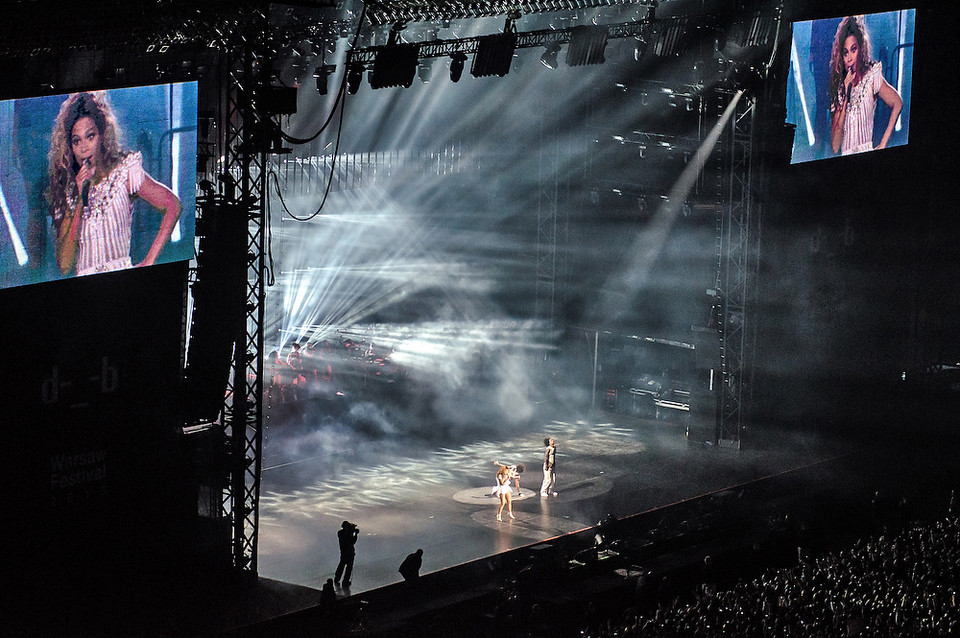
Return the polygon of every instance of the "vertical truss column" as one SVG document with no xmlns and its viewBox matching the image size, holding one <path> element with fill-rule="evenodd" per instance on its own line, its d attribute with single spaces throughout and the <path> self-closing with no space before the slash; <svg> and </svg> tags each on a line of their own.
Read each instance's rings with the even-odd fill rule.
<svg viewBox="0 0 960 638">
<path fill-rule="evenodd" d="M 558 239 L 559 193 L 559 140 L 555 137 L 549 144 L 545 139 L 545 125 L 541 121 L 540 128 L 540 140 L 538 160 L 539 182 L 537 217 L 537 263 L 535 301 L 535 318 L 546 321 L 552 328 L 556 319 L 557 243 Z"/>
<path fill-rule="evenodd" d="M 739 102 L 728 131 L 727 161 L 728 197 L 720 239 L 720 254 L 718 280 L 722 292 L 720 338 L 720 359 L 721 385 L 719 389 L 718 422 L 718 444 L 741 449 L 741 432 L 745 422 L 746 405 L 744 399 L 748 374 L 752 365 L 752 347 L 748 338 L 748 310 L 756 295 L 752 288 L 755 284 L 756 250 L 754 245 L 752 188 L 753 168 L 753 135 L 757 101 L 751 96 L 747 96 Z"/>
<path fill-rule="evenodd" d="M 259 38 L 266 35 L 266 19 L 264 15 L 260 29 L 250 28 L 252 37 L 244 40 L 228 54 L 229 85 L 226 98 L 224 160 L 220 187 L 228 201 L 235 202 L 238 213 L 246 216 L 246 278 L 243 334 L 239 335 L 234 347 L 232 379 L 228 385 L 222 424 L 228 447 L 228 477 L 221 498 L 222 514 L 230 520 L 232 545 L 231 551 L 234 568 L 256 573 L 262 432 L 262 359 L 265 292 L 263 282 L 265 246 L 266 178 L 266 152 L 263 148 L 261 131 L 265 123 L 257 107 L 256 93 L 263 82 L 264 64 Z"/>
</svg>

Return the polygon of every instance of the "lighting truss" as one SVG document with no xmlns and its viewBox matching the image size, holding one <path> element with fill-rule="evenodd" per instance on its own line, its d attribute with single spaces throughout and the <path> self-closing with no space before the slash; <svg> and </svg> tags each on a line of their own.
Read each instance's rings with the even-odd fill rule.
<svg viewBox="0 0 960 638">
<path fill-rule="evenodd" d="M 435 40 L 419 43 L 419 59 L 446 57 L 455 53 L 475 54 L 482 40 L 490 36 L 478 36 L 453 40 Z M 573 29 L 557 30 L 547 29 L 516 34 L 515 49 L 544 47 L 553 43 L 562 45 L 570 43 Z M 623 23 L 605 25 L 607 39 L 635 37 L 641 34 L 648 24 L 648 19 Z M 349 63 L 372 66 L 377 56 L 385 47 L 354 48 L 349 54 Z"/>
<path fill-rule="evenodd" d="M 756 101 L 752 96 L 739 103 L 728 132 L 729 149 L 726 160 L 728 175 L 727 209 L 724 214 L 719 246 L 720 258 L 717 281 L 723 285 L 726 294 L 722 319 L 720 408 L 718 412 L 718 444 L 741 449 L 741 434 L 747 420 L 749 388 L 751 384 L 755 329 L 752 318 L 755 301 L 759 258 L 757 240 L 759 220 L 754 213 L 754 203 L 751 196 L 753 175 L 755 170 L 752 154 L 754 143 L 754 126 L 756 114 Z"/>
<path fill-rule="evenodd" d="M 464 158 L 471 155 L 471 150 L 458 143 L 426 150 L 386 151 L 381 150 L 350 154 L 341 153 L 334 163 L 332 154 L 300 157 L 287 156 L 275 159 L 275 170 L 283 192 L 301 195 L 323 191 L 327 177 L 332 180 L 331 192 L 347 190 L 370 186 L 390 178 L 394 171 L 400 171 L 421 177 L 438 177 L 460 174 L 465 170 Z"/>
<path fill-rule="evenodd" d="M 541 119 L 539 132 L 538 157 L 539 185 L 537 207 L 537 262 L 535 300 L 535 317 L 552 327 L 556 325 L 558 301 L 556 296 L 558 276 L 564 274 L 564 264 L 557 261 L 563 259 L 563 251 L 557 251 L 559 241 L 566 238 L 565 224 L 561 225 L 559 200 L 560 188 L 560 158 L 562 156 L 559 137 L 547 135 L 546 125 Z"/>
<path fill-rule="evenodd" d="M 373 25 L 377 26 L 404 21 L 411 22 L 448 20 L 502 16 L 514 11 L 519 11 L 523 14 L 578 10 L 614 6 L 634 6 L 653 10 L 656 3 L 648 1 L 624 0 L 528 0 L 524 1 L 496 0 L 466 1 L 450 0 L 366 0 L 367 15 Z"/>
<path fill-rule="evenodd" d="M 13 9 L 16 18 L 0 22 L 0 56 L 9 57 L 56 54 L 68 49 L 119 49 L 154 46 L 149 53 L 160 53 L 162 48 L 191 43 L 213 46 L 227 40 L 259 22 L 263 2 L 259 0 L 208 0 L 203 3 L 203 12 L 197 11 L 196 0 L 172 0 L 148 2 L 131 2 L 127 0 L 98 0 L 94 11 L 62 11 L 63 3 L 52 0 L 20 0 Z M 110 28 L 103 28 L 103 16 L 110 16 Z"/>
<path fill-rule="evenodd" d="M 226 66 L 230 89 L 224 98 L 221 129 L 223 133 L 219 190 L 246 218 L 245 298 L 242 334 L 236 335 L 232 365 L 233 370 L 222 412 L 221 428 L 226 442 L 228 459 L 224 481 L 220 488 L 220 517 L 229 524 L 232 567 L 239 571 L 256 573 L 259 520 L 259 507 L 263 411 L 262 407 L 263 339 L 265 289 L 264 284 L 266 236 L 265 214 L 266 172 L 266 150 L 257 144 L 258 132 L 268 114 L 260 112 L 255 99 L 256 90 L 265 84 L 263 45 L 254 35 L 265 32 L 262 13 L 260 28 L 250 30 L 238 46 L 229 46 Z"/>
</svg>

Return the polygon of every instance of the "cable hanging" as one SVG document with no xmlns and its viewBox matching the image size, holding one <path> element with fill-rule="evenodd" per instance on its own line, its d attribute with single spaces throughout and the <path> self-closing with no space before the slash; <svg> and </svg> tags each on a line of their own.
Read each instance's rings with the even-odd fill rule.
<svg viewBox="0 0 960 638">
<path fill-rule="evenodd" d="M 315 140 L 324 132 L 331 122 L 344 95 L 347 82 L 347 73 L 345 69 L 342 75 L 338 92 L 332 108 L 326 119 L 317 132 L 310 136 L 305 138 L 299 138 L 291 135 L 283 131 L 278 124 L 276 126 L 282 138 L 289 143 L 297 145 L 307 144 Z M 356 30 L 350 46 L 347 56 L 349 58 L 353 50 L 357 48 L 366 13 L 366 3 L 363 3 Z M 350 65 L 345 64 L 345 67 Z"/>
</svg>

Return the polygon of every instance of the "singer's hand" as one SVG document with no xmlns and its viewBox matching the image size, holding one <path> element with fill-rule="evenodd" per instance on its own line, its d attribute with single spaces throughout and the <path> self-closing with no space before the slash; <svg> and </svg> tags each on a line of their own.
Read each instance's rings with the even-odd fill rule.
<svg viewBox="0 0 960 638">
<path fill-rule="evenodd" d="M 95 169 L 92 163 L 88 158 L 82 164 L 76 176 L 76 183 L 78 192 L 82 192 L 84 184 L 90 181 L 94 175 Z"/>
<path fill-rule="evenodd" d="M 845 91 L 848 97 L 856 78 L 855 74 L 852 70 L 848 70 L 844 78 L 844 83 Z"/>
</svg>

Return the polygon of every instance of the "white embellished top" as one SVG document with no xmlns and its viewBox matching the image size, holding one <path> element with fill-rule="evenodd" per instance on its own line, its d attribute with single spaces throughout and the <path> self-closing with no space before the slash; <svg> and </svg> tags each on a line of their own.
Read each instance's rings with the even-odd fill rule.
<svg viewBox="0 0 960 638">
<path fill-rule="evenodd" d="M 102 181 L 91 186 L 88 195 L 88 204 L 84 209 L 77 256 L 76 271 L 77 276 L 130 268 L 132 264 L 130 253 L 133 204 L 144 179 L 141 152 L 129 153 Z M 77 204 L 76 197 L 67 195 L 67 204 L 73 210 Z M 62 218 L 62 211 L 57 213 Z"/>
<path fill-rule="evenodd" d="M 847 111 L 841 146 L 841 155 L 848 155 L 873 150 L 874 117 L 876 109 L 877 97 L 883 83 L 882 64 L 877 60 L 867 71 L 857 84 L 852 88 L 850 99 L 847 105 Z"/>
</svg>

